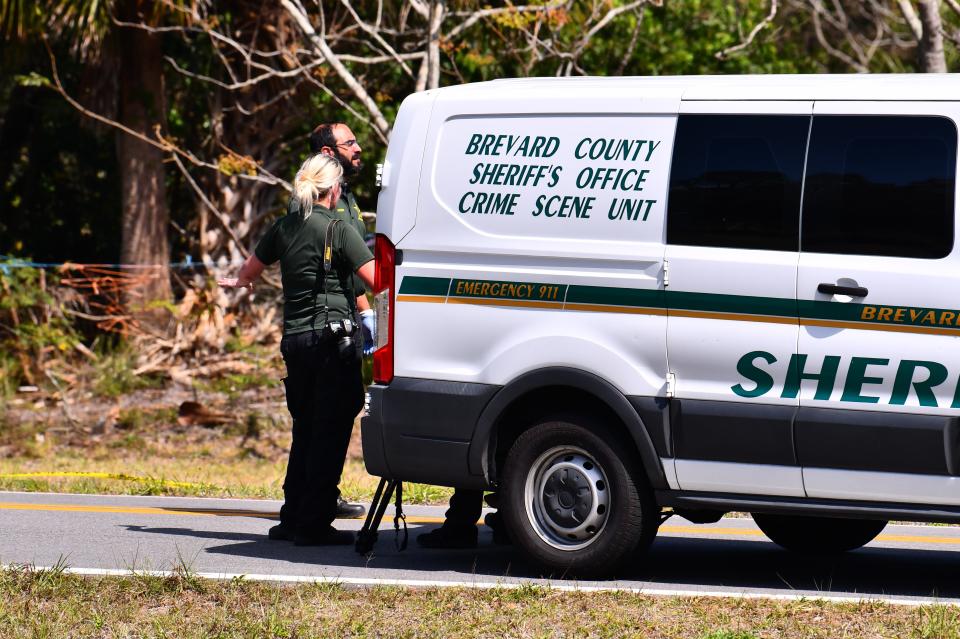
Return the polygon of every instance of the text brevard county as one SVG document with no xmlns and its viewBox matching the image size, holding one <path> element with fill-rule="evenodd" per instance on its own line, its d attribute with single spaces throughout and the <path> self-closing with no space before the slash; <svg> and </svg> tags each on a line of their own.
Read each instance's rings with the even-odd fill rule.
<svg viewBox="0 0 960 639">
<path fill-rule="evenodd" d="M 558 157 L 564 146 L 557 136 L 543 136 L 473 133 L 466 146 L 465 155 L 485 158 L 473 165 L 468 183 L 477 188 L 466 191 L 459 199 L 458 209 L 461 214 L 501 215 L 510 216 L 517 214 L 522 192 L 531 190 L 539 192 L 528 213 L 534 217 L 552 218 L 591 219 L 597 203 L 597 195 L 552 193 L 560 181 L 565 168 Z M 585 137 L 568 146 L 567 151 L 578 164 L 590 163 L 577 170 L 574 183 L 578 192 L 603 191 L 615 194 L 605 211 L 609 220 L 646 221 L 657 200 L 643 197 L 642 193 L 651 171 L 648 167 L 661 141 L 631 138 Z M 517 190 L 483 190 L 485 186 L 513 187 Z M 537 160 L 531 163 L 514 161 L 519 158 Z"/>
</svg>

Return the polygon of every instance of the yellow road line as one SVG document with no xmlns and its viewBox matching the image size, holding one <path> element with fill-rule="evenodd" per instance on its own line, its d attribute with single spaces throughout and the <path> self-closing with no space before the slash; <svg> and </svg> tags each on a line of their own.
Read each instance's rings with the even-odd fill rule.
<svg viewBox="0 0 960 639">
<path fill-rule="evenodd" d="M 32 503 L 0 502 L 0 510 L 126 514 L 159 515 L 244 517 L 277 519 L 278 514 L 273 512 L 238 509 L 198 508 L 103 506 L 72 504 L 40 504 Z M 764 537 L 763 533 L 756 529 L 732 527 L 707 527 L 695 525 L 664 525 L 659 528 L 660 533 L 755 537 Z M 884 542 L 944 544 L 960 545 L 960 537 L 951 537 L 916 535 L 882 534 L 875 540 Z M 410 524 L 440 524 L 444 522 L 444 517 L 407 516 L 406 521 Z M 391 524 L 392 516 L 388 513 L 384 516 L 385 524 Z"/>
<path fill-rule="evenodd" d="M 697 534 L 710 534 L 740 536 L 764 536 L 760 530 L 729 527 L 725 528 L 706 528 L 702 526 L 676 526 L 664 525 L 659 527 L 659 532 L 668 533 Z"/>
<path fill-rule="evenodd" d="M 918 535 L 907 535 L 881 534 L 875 540 L 882 541 L 909 543 L 955 544 L 960 544 L 960 538 L 944 537 L 933 537 Z"/>
</svg>

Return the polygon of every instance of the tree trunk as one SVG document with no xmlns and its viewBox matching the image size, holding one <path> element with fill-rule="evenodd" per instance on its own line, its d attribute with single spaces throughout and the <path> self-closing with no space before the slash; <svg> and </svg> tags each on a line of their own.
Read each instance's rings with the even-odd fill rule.
<svg viewBox="0 0 960 639">
<path fill-rule="evenodd" d="M 922 36 L 920 40 L 920 64 L 922 72 L 931 73 L 947 73 L 947 68 L 943 44 L 942 27 L 942 21 L 940 13 L 940 0 L 919 0 L 919 18 L 922 25 Z"/>
<path fill-rule="evenodd" d="M 428 51 L 427 56 L 428 68 L 427 89 L 433 89 L 439 88 L 440 74 L 440 31 L 443 20 L 445 16 L 446 4 L 446 0 L 434 0 L 431 4 L 429 18 Z"/>
<path fill-rule="evenodd" d="M 160 150 L 122 132 L 117 132 L 116 147 L 122 185 L 122 223 L 121 262 L 125 264 L 150 265 L 154 267 L 142 271 L 151 275 L 137 290 L 130 291 L 125 301 L 129 311 L 155 300 L 169 300 L 172 296 L 168 263 L 170 258 L 169 227 L 169 213 L 166 196 L 164 158 Z M 165 124 L 161 43 L 158 36 L 136 28 L 118 27 L 119 59 L 119 89 L 118 118 L 121 124 L 152 137 L 155 127 Z M 139 21 L 149 8 L 149 2 L 126 0 L 117 7 L 120 20 Z"/>
</svg>

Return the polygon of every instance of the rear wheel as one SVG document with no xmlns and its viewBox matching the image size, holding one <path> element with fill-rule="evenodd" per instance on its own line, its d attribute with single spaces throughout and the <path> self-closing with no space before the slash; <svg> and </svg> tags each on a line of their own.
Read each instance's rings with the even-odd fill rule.
<svg viewBox="0 0 960 639">
<path fill-rule="evenodd" d="M 505 502 L 502 514 L 514 543 L 540 565 L 550 570 L 582 576 L 608 575 L 624 565 L 633 553 L 646 548 L 655 536 L 659 521 L 659 512 L 639 467 L 616 437 L 584 416 L 569 415 L 541 422 L 522 434 L 509 449 L 504 465 L 503 482 Z"/>
<path fill-rule="evenodd" d="M 753 512 L 752 517 L 762 532 L 776 544 L 790 551 L 812 554 L 832 554 L 844 552 L 859 548 L 876 538 L 886 525 L 886 521 L 766 514 Z"/>
</svg>

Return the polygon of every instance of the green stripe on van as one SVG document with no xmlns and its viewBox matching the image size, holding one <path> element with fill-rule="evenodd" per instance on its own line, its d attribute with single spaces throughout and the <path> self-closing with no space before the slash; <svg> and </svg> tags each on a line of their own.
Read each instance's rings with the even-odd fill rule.
<svg viewBox="0 0 960 639">
<path fill-rule="evenodd" d="M 567 293 L 566 302 L 570 304 L 592 304 L 647 308 L 665 308 L 664 290 L 657 290 L 586 286 L 571 285 Z"/>
<path fill-rule="evenodd" d="M 797 305 L 796 300 L 792 299 L 687 292 L 666 290 L 667 308 L 680 310 L 772 316 L 793 318 L 797 318 Z"/>
<path fill-rule="evenodd" d="M 439 278 L 416 276 L 405 276 L 402 281 L 399 294 L 426 295 L 437 295 L 446 297 L 450 284 L 450 278 Z"/>
<path fill-rule="evenodd" d="M 695 313 L 716 313 L 773 317 L 830 322 L 851 322 L 887 326 L 909 326 L 933 328 L 960 333 L 960 310 L 806 300 L 679 291 L 573 285 L 561 285 L 491 280 L 452 279 L 415 276 L 406 276 L 401 283 L 400 294 L 436 296 L 454 299 L 524 299 L 534 301 L 554 300 L 569 305 L 592 305 L 631 308 L 685 311 Z M 483 284 L 492 285 L 482 289 Z"/>
</svg>

